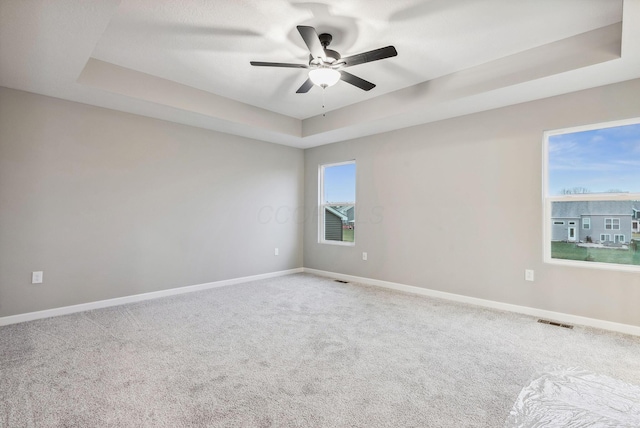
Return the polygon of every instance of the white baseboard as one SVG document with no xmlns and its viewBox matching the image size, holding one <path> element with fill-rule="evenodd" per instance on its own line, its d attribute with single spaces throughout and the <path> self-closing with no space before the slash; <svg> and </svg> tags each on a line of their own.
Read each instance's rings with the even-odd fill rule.
<svg viewBox="0 0 640 428">
<path fill-rule="evenodd" d="M 307 268 L 297 268 L 288 270 L 218 281 L 139 294 L 51 309 L 9 316 L 0 317 L 0 326 L 91 310 L 192 292 L 221 287 L 304 272 L 337 279 L 381 287 L 421 295 L 448 300 L 538 317 L 566 323 L 586 326 L 633 335 L 640 336 L 640 326 L 619 323 L 516 305 L 461 295 L 397 283 Z"/>
<path fill-rule="evenodd" d="M 303 268 L 296 268 L 288 270 L 237 278 L 169 289 L 103 300 L 33 312 L 3 317 L 0 317 L 0 326 L 24 322 L 39 319 L 96 309 L 153 299 L 214 288 L 221 287 L 282 276 L 303 272 Z"/>
<path fill-rule="evenodd" d="M 523 314 L 546 319 L 562 322 L 562 323 L 579 325 L 597 328 L 631 335 L 640 336 L 640 326 L 625 324 L 585 317 L 528 307 L 471 297 L 413 286 L 368 278 L 354 276 L 307 268 L 303 268 L 304 272 L 337 279 L 407 292 L 432 297 L 480 306 L 490 308 Z"/>
</svg>

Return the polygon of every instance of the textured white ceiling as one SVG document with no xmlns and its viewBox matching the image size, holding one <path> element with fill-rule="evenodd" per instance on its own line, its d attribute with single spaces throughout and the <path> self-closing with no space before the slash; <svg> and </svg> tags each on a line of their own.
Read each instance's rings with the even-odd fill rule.
<svg viewBox="0 0 640 428">
<path fill-rule="evenodd" d="M 317 87 L 307 94 L 294 93 L 307 77 L 304 69 L 257 68 L 249 66 L 249 60 L 301 63 L 308 63 L 308 50 L 296 29 L 296 25 L 313 25 L 319 33 L 328 32 L 335 36 L 330 47 L 345 56 L 389 45 L 397 46 L 399 57 L 353 67 L 349 71 L 378 85 L 368 93 L 343 82 L 325 92 L 327 108 L 341 107 L 515 53 L 620 21 L 621 2 L 584 0 L 486 1 L 415 1 L 361 0 L 354 1 L 298 2 L 278 0 L 224 1 L 160 0 L 123 1 L 92 54 L 94 58 L 164 78 L 300 119 L 322 113 L 322 89 Z"/>
<path fill-rule="evenodd" d="M 640 77 L 639 60 L 640 0 L 626 0 L 622 36 L 623 59 L 619 59 L 620 27 L 611 26 L 622 21 L 622 0 L 366 0 L 304 2 L 285 0 L 56 0 L 0 1 L 0 85 L 300 147 L 307 147 L 580 89 Z M 306 78 L 306 70 L 249 66 L 250 60 L 299 63 L 308 62 L 308 52 L 295 27 L 306 24 L 333 35 L 331 47 L 346 56 L 393 44 L 399 52 L 397 57 L 351 67 L 348 71 L 378 85 L 368 93 L 344 82 L 323 91 L 315 86 L 307 95 L 294 93 Z M 573 60 L 559 67 L 544 62 L 558 53 Z M 591 32 L 592 38 L 575 36 Z"/>
</svg>

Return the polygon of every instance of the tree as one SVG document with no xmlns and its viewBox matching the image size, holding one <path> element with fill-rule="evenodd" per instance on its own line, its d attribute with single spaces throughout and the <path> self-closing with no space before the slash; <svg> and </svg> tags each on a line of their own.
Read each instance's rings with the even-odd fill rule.
<svg viewBox="0 0 640 428">
<path fill-rule="evenodd" d="M 591 193 L 589 189 L 582 187 L 575 187 L 571 188 L 563 188 L 560 192 L 560 194 L 564 195 L 577 194 L 584 194 Z"/>
</svg>

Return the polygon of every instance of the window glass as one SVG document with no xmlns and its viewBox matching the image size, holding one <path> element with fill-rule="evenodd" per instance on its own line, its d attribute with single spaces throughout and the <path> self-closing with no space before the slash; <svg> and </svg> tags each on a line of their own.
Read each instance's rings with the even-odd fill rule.
<svg viewBox="0 0 640 428">
<path fill-rule="evenodd" d="M 321 165 L 319 171 L 321 187 L 320 196 L 319 241 L 325 243 L 340 243 L 352 246 L 355 241 L 355 215 L 356 199 L 355 195 L 356 183 L 356 165 L 354 160 L 337 164 Z"/>
<path fill-rule="evenodd" d="M 569 132 L 548 136 L 548 192 L 549 196 L 576 194 L 611 193 L 640 193 L 640 123 L 575 132 Z"/>
<path fill-rule="evenodd" d="M 610 230 L 619 230 L 620 228 L 620 219 L 618 218 L 605 218 L 605 229 Z"/>
<path fill-rule="evenodd" d="M 355 203 L 355 163 L 338 164 L 334 166 L 328 165 L 324 167 L 324 198 L 323 203 L 350 202 Z"/>
<path fill-rule="evenodd" d="M 640 270 L 640 225 L 634 220 L 640 208 L 640 119 L 624 121 L 565 130 L 545 132 L 544 174 L 545 184 L 545 262 L 572 264 L 627 270 Z M 575 219 L 581 220 L 581 227 L 575 227 L 579 224 Z"/>
</svg>

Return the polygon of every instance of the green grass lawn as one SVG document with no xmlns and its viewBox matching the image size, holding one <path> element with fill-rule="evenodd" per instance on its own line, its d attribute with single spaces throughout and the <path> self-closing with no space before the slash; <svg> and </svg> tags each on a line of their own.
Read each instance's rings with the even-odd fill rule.
<svg viewBox="0 0 640 428">
<path fill-rule="evenodd" d="M 343 242 L 354 242 L 354 229 L 343 229 Z"/>
<path fill-rule="evenodd" d="M 640 265 L 640 248 L 638 251 L 626 250 L 620 250 L 597 248 L 591 248 L 577 247 L 575 244 L 562 242 L 552 242 L 551 254 L 552 258 L 557 259 L 588 261 L 633 265 Z"/>
</svg>

